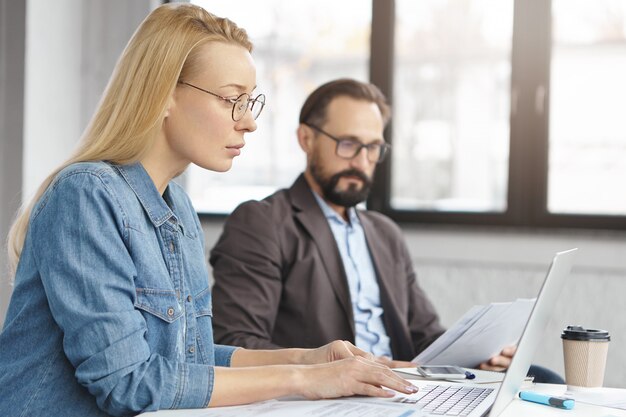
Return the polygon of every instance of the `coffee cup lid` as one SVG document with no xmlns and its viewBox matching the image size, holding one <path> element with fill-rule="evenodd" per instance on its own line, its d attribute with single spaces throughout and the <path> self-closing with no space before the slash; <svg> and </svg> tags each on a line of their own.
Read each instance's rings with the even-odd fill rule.
<svg viewBox="0 0 626 417">
<path fill-rule="evenodd" d="M 610 336 L 608 331 L 599 329 L 587 329 L 581 326 L 567 326 L 563 331 L 561 335 L 562 339 L 572 340 L 595 341 L 610 341 Z"/>
</svg>

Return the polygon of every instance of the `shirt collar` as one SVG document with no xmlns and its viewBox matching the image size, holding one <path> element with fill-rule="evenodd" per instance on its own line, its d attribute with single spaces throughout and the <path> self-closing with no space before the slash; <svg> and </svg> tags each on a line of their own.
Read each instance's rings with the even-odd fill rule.
<svg viewBox="0 0 626 417">
<path fill-rule="evenodd" d="M 346 209 L 347 215 L 348 213 L 349 223 L 345 221 L 343 217 L 341 216 L 327 204 L 325 200 L 316 193 L 315 191 L 311 190 L 323 213 L 327 219 L 332 220 L 341 224 L 346 224 L 351 225 L 360 224 L 356 209 L 354 207 L 350 207 Z"/>
<path fill-rule="evenodd" d="M 157 227 L 161 226 L 165 222 L 175 214 L 158 191 L 154 183 L 140 162 L 136 163 L 127 165 L 115 165 L 115 166 L 134 192 L 153 224 Z M 164 194 L 167 194 L 167 188 Z"/>
</svg>

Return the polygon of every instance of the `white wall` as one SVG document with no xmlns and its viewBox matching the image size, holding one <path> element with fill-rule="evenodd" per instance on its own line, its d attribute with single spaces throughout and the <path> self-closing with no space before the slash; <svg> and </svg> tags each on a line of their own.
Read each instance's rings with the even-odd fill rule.
<svg viewBox="0 0 626 417">
<path fill-rule="evenodd" d="M 80 136 L 83 127 L 80 121 L 81 95 L 81 34 L 82 3 L 71 0 L 28 0 L 27 6 L 26 90 L 25 94 L 23 188 L 24 196 L 30 198 L 43 180 L 53 169 L 64 161 Z"/>
<path fill-rule="evenodd" d="M 28 201 L 45 177 L 70 156 L 98 102 L 119 55 L 139 23 L 158 4 L 158 0 L 80 0 L 30 0 L 26 1 L 0 0 L 0 127 L 0 160 L 2 164 L 0 171 L 0 230 L 3 243 L 14 215 L 21 201 Z M 7 269 L 6 251 L 4 243 L 0 251 L 0 327 L 4 319 L 11 291 Z"/>
<path fill-rule="evenodd" d="M 450 326 L 473 305 L 499 301 L 509 301 L 519 298 L 531 298 L 536 296 L 551 260 L 555 252 L 575 247 L 580 249 L 567 285 L 553 309 L 553 318 L 544 335 L 545 341 L 536 354 L 534 363 L 546 366 L 564 375 L 563 371 L 560 332 L 569 323 L 610 330 L 612 340 L 609 351 L 605 385 L 626 388 L 626 321 L 624 317 L 626 313 L 626 232 L 562 231 L 526 231 L 502 229 L 478 229 L 424 226 L 403 228 L 418 276 L 419 281 L 435 305 L 444 325 Z M 212 247 L 221 233 L 222 221 L 204 221 L 203 225 L 208 248 Z"/>
<path fill-rule="evenodd" d="M 11 0 L 0 0 L 0 158 L 0 314 L 0 326 L 4 320 L 4 316 L 11 291 L 8 275 L 6 247 L 4 243 L 13 217 L 20 204 L 20 195 L 22 180 L 22 149 L 23 123 L 24 65 L 25 27 L 26 23 L 26 7 L 24 2 L 18 2 Z"/>
<path fill-rule="evenodd" d="M 24 138 L 23 193 L 28 198 L 32 196 L 42 181 L 57 167 L 69 157 L 89 120 L 105 87 L 117 59 L 136 27 L 150 11 L 151 2 L 147 0 L 129 2 L 118 0 L 104 2 L 97 0 L 80 1 L 70 0 L 29 0 L 27 10 L 26 87 L 24 122 Z"/>
</svg>

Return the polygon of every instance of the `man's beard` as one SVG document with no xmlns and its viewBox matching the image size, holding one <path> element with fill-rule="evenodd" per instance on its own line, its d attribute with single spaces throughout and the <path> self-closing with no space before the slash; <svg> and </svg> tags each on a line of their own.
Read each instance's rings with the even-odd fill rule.
<svg viewBox="0 0 626 417">
<path fill-rule="evenodd" d="M 369 194 L 372 184 L 371 179 L 367 177 L 365 173 L 356 169 L 348 169 L 337 173 L 327 178 L 323 176 L 320 166 L 314 158 L 310 165 L 310 170 L 313 177 L 320 186 L 322 191 L 323 197 L 330 202 L 339 206 L 346 207 L 354 207 L 359 203 L 366 200 Z M 340 191 L 336 189 L 338 183 L 341 177 L 347 177 L 352 176 L 360 178 L 363 182 L 362 186 L 359 190 L 356 184 L 351 183 L 347 190 Z"/>
</svg>

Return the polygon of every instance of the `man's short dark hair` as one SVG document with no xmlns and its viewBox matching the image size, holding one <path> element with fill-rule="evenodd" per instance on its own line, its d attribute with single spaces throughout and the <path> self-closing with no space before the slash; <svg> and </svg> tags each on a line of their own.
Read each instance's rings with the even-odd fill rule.
<svg viewBox="0 0 626 417">
<path fill-rule="evenodd" d="M 346 96 L 358 100 L 362 100 L 374 103 L 377 105 L 382 115 L 385 126 L 390 119 L 391 113 L 390 107 L 387 102 L 386 98 L 379 88 L 372 84 L 346 78 L 343 78 L 325 83 L 312 92 L 307 98 L 301 109 L 299 123 L 307 123 L 315 125 L 323 125 L 326 119 L 326 110 L 330 102 L 335 98 L 341 96 Z"/>
</svg>

